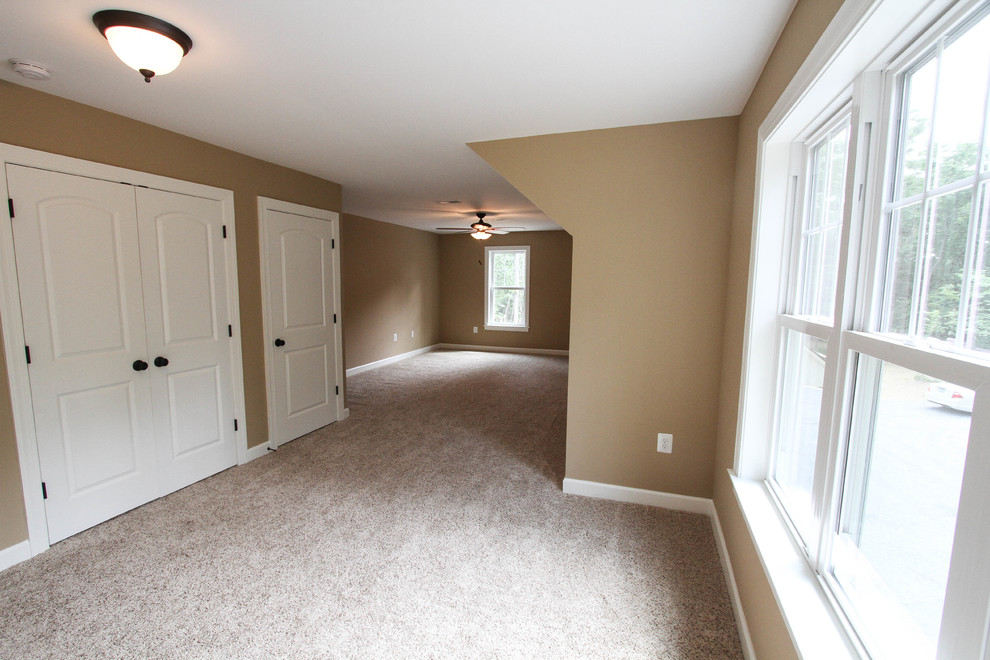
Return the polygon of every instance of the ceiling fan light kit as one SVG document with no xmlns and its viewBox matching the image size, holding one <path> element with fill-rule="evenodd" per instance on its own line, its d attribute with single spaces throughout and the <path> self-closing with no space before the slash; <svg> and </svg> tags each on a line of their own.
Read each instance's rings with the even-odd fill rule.
<svg viewBox="0 0 990 660">
<path fill-rule="evenodd" d="M 107 40 L 116 55 L 128 66 L 138 71 L 144 78 L 146 82 L 150 82 L 152 77 L 169 73 L 177 68 L 182 59 L 192 48 L 192 40 L 186 33 L 177 27 L 160 19 L 140 13 L 124 10 L 102 10 L 92 16 L 94 24 Z"/>
</svg>

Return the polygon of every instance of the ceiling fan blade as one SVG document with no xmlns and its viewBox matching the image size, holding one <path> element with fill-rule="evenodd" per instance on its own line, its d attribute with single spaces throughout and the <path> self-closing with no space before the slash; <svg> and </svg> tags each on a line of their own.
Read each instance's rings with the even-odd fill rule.
<svg viewBox="0 0 990 660">
<path fill-rule="evenodd" d="M 500 235 L 504 235 L 509 233 L 511 232 L 500 229 L 491 229 L 493 230 L 488 230 L 488 232 L 487 233 Z"/>
<path fill-rule="evenodd" d="M 468 232 L 472 232 L 475 230 L 468 228 L 436 228 L 437 231 L 447 231 Z"/>
</svg>

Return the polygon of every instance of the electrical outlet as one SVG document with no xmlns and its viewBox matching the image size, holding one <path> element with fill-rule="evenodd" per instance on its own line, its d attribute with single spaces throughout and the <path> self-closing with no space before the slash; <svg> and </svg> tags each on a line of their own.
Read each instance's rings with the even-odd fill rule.
<svg viewBox="0 0 990 660">
<path fill-rule="evenodd" d="M 394 335 L 393 333 L 393 341 L 397 342 L 398 340 L 398 336 L 396 332 Z"/>
<path fill-rule="evenodd" d="M 657 451 L 661 453 L 672 453 L 673 435 L 668 433 L 658 433 L 657 440 Z"/>
<path fill-rule="evenodd" d="M 473 327 L 473 332 L 476 333 L 478 333 L 478 327 L 476 326 Z"/>
</svg>

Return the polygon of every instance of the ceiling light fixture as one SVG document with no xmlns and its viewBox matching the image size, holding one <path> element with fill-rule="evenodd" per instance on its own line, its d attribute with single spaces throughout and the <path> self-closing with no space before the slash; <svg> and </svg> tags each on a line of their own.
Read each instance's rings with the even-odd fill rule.
<svg viewBox="0 0 990 660">
<path fill-rule="evenodd" d="M 477 231 L 469 235 L 471 235 L 474 238 L 480 240 L 488 240 L 493 235 L 485 231 Z"/>
<path fill-rule="evenodd" d="M 156 75 L 164 75 L 174 70 L 192 47 L 192 40 L 185 32 L 171 24 L 148 15 L 124 10 L 102 10 L 93 15 L 93 22 L 109 43 L 115 54 L 127 65 L 136 70 L 149 82 Z"/>
</svg>

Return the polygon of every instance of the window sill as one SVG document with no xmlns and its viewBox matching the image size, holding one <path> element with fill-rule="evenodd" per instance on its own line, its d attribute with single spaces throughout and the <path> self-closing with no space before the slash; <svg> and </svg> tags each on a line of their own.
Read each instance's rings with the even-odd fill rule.
<svg viewBox="0 0 990 660">
<path fill-rule="evenodd" d="M 512 326 L 490 325 L 484 325 L 484 329 L 487 331 L 502 331 L 525 332 L 529 331 L 529 326 Z"/>
<path fill-rule="evenodd" d="M 730 470 L 730 475 L 735 495 L 785 623 L 799 655 L 806 659 L 818 658 L 832 660 L 846 658 L 857 659 L 866 657 L 845 630 L 820 579 L 812 569 L 794 540 L 772 501 L 764 483 L 735 477 Z"/>
</svg>

